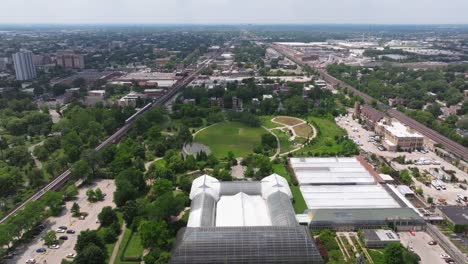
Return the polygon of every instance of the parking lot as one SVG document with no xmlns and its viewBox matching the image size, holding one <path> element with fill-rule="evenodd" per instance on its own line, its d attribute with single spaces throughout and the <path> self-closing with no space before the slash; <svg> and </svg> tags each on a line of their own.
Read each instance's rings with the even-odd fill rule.
<svg viewBox="0 0 468 264">
<path fill-rule="evenodd" d="M 398 232 L 400 239 L 401 243 L 406 247 L 412 248 L 415 253 L 419 255 L 421 259 L 420 263 L 429 264 L 440 264 L 447 263 L 439 255 L 443 254 L 447 255 L 443 249 L 438 245 L 429 245 L 428 243 L 433 240 L 430 235 L 425 232 L 415 232 L 415 237 L 408 232 Z"/>
<path fill-rule="evenodd" d="M 61 215 L 57 217 L 52 217 L 46 220 L 44 224 L 45 228 L 40 235 L 35 238 L 29 243 L 20 247 L 15 250 L 16 257 L 6 263 L 26 263 L 27 260 L 33 258 L 39 263 L 59 264 L 69 253 L 75 253 L 74 248 L 78 236 L 81 231 L 89 229 L 96 229 L 100 226 L 96 221 L 98 215 L 104 206 L 110 206 L 115 207 L 113 200 L 113 193 L 115 190 L 115 185 L 113 180 L 99 180 L 92 185 L 80 189 L 76 200 L 67 202 Z M 74 230 L 76 234 L 57 233 L 57 237 L 65 235 L 69 238 L 61 244 L 60 249 L 49 249 L 43 244 L 42 237 L 48 230 L 56 230 L 61 226 L 65 226 L 70 230 Z M 93 203 L 87 202 L 86 191 L 90 188 L 100 188 L 105 195 L 104 201 Z M 78 203 L 81 212 L 86 212 L 89 214 L 84 220 L 80 220 L 71 216 L 70 210 L 74 202 Z M 46 252 L 37 254 L 36 250 L 42 247 L 46 248 Z"/>
<path fill-rule="evenodd" d="M 427 153 L 415 152 L 392 152 L 379 150 L 377 146 L 373 142 L 369 142 L 370 136 L 375 135 L 374 131 L 369 131 L 365 129 L 357 122 L 352 118 L 352 114 L 350 112 L 348 115 L 336 118 L 336 123 L 347 131 L 348 135 L 358 143 L 360 148 L 365 151 L 385 158 L 390 161 L 392 159 L 402 155 L 406 156 L 406 160 L 411 160 L 416 161 L 422 158 L 431 161 L 435 161 L 436 164 L 423 165 L 409 164 L 400 164 L 396 162 L 392 162 L 392 166 L 397 170 L 407 169 L 410 167 L 417 167 L 421 173 L 425 171 L 430 172 L 431 169 L 435 168 L 440 169 L 443 167 L 446 169 L 455 171 L 455 175 L 460 181 L 467 180 L 468 182 L 468 174 L 462 171 L 453 165 L 439 157 L 434 153 L 430 151 Z M 459 186 L 459 184 L 446 183 L 447 190 L 437 190 L 431 186 L 427 186 L 420 182 L 414 179 L 415 185 L 422 188 L 425 196 L 426 197 L 430 196 L 434 198 L 434 202 L 438 203 L 439 198 L 446 200 L 447 204 L 452 205 L 457 205 L 457 195 L 466 191 L 462 190 Z"/>
</svg>

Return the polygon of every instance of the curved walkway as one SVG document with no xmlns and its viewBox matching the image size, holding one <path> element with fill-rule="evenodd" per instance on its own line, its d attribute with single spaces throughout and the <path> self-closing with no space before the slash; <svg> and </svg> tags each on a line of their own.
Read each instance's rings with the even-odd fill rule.
<svg viewBox="0 0 468 264">
<path fill-rule="evenodd" d="M 275 155 L 270 158 L 273 159 L 279 156 L 280 157 L 285 156 L 289 154 L 297 151 L 304 147 L 305 144 L 317 136 L 317 131 L 315 127 L 306 121 L 305 120 L 294 117 L 284 116 L 278 116 L 271 119 L 272 122 L 281 125 L 281 127 L 277 127 L 268 129 L 268 128 L 261 126 L 265 129 L 274 135 L 277 140 L 278 147 Z M 307 142 L 304 143 L 300 145 L 296 148 L 287 152 L 283 153 L 280 153 L 281 149 L 279 138 L 277 137 L 275 133 L 272 132 L 272 130 L 279 130 L 285 128 L 292 132 L 293 136 L 292 137 L 293 141 L 296 137 L 299 137 L 294 129 L 294 127 L 299 126 L 304 124 L 308 124 L 311 127 L 312 131 L 312 135 Z M 285 117 L 300 120 L 301 122 L 293 125 L 289 125 L 273 120 L 278 117 Z"/>
</svg>

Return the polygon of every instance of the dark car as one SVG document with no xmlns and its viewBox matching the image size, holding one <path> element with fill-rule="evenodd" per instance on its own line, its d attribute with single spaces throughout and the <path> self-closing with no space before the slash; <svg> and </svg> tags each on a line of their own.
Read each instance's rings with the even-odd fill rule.
<svg viewBox="0 0 468 264">
<path fill-rule="evenodd" d="M 68 236 L 60 236 L 59 239 L 62 240 L 68 240 Z"/>
<path fill-rule="evenodd" d="M 431 241 L 427 243 L 430 245 L 437 245 L 437 242 L 435 241 Z"/>
<path fill-rule="evenodd" d="M 453 259 L 449 258 L 444 260 L 446 261 L 445 262 L 450 264 L 454 264 L 455 263 Z"/>
<path fill-rule="evenodd" d="M 36 251 L 37 253 L 41 253 L 46 252 L 46 249 L 44 248 L 38 248 Z"/>
<path fill-rule="evenodd" d="M 65 230 L 69 229 L 65 226 L 60 226 L 59 229 Z"/>
<path fill-rule="evenodd" d="M 75 231 L 73 230 L 67 230 L 66 233 L 69 234 L 75 234 Z"/>
</svg>

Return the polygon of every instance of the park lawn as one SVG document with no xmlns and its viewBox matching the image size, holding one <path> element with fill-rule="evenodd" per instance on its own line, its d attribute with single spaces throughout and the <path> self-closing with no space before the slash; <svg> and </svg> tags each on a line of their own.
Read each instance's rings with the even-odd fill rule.
<svg viewBox="0 0 468 264">
<path fill-rule="evenodd" d="M 312 144 L 307 146 L 301 150 L 302 156 L 311 155 L 307 152 L 311 152 L 312 155 L 317 154 L 327 153 L 331 155 L 338 153 L 342 151 L 342 146 L 335 141 L 335 136 L 341 137 L 346 135 L 346 131 L 341 128 L 337 125 L 332 117 L 313 117 L 309 116 L 307 119 L 310 123 L 316 127 L 318 135 L 314 140 Z"/>
<path fill-rule="evenodd" d="M 307 206 L 305 201 L 300 190 L 299 186 L 293 185 L 292 182 L 291 177 L 287 171 L 283 164 L 274 164 L 273 167 L 274 173 L 284 177 L 288 182 L 294 199 L 293 204 L 293 208 L 294 206 L 295 213 L 302 214 L 306 209 L 307 211 Z"/>
<path fill-rule="evenodd" d="M 221 122 L 206 129 L 197 134 L 194 140 L 196 142 L 201 143 L 209 147 L 213 155 L 214 155 L 218 158 L 226 158 L 229 151 L 233 152 L 235 157 L 245 157 L 253 152 L 253 149 L 257 146 L 261 144 L 261 136 L 269 132 L 260 127 L 251 127 L 238 122 Z"/>
<path fill-rule="evenodd" d="M 375 264 L 383 264 L 385 263 L 384 258 L 384 251 L 382 248 L 381 250 L 375 249 L 367 249 L 368 252 L 374 263 Z"/>
<path fill-rule="evenodd" d="M 140 263 L 140 261 L 123 261 L 121 260 L 121 256 L 129 257 L 136 256 L 142 256 L 144 250 L 142 246 L 140 241 L 141 241 L 139 236 L 138 233 L 134 233 L 132 237 L 132 233 L 131 229 L 126 229 L 121 243 L 115 260 L 114 264 L 131 264 Z M 124 247 L 128 244 L 127 248 Z"/>
<path fill-rule="evenodd" d="M 274 117 L 270 115 L 266 116 L 259 116 L 260 122 L 261 120 L 261 125 L 269 129 L 278 127 L 282 127 L 282 125 L 273 122 L 270 120 Z"/>
<path fill-rule="evenodd" d="M 130 242 L 129 243 L 125 252 L 125 256 L 128 257 L 138 256 L 142 256 L 144 248 L 142 247 L 141 240 L 140 236 L 138 232 L 135 232 L 131 238 Z"/>
<path fill-rule="evenodd" d="M 283 132 L 278 129 L 274 129 L 276 130 L 270 130 L 278 137 L 280 144 L 280 154 L 290 151 L 294 149 L 293 142 L 289 141 L 289 135 Z"/>
</svg>

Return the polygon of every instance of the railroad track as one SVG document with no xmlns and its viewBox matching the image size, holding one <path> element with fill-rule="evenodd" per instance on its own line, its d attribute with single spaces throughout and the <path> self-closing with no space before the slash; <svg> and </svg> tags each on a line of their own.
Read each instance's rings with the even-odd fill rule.
<svg viewBox="0 0 468 264">
<path fill-rule="evenodd" d="M 99 151 L 105 147 L 121 139 L 128 131 L 137 117 L 143 115 L 155 107 L 163 104 L 170 100 L 175 95 L 178 93 L 187 85 L 204 69 L 211 64 L 212 59 L 222 54 L 225 50 L 222 50 L 211 57 L 198 66 L 196 70 L 174 84 L 168 92 L 159 98 L 153 101 L 150 106 L 138 111 L 136 115 L 134 115 L 132 119 L 126 121 L 126 123 L 121 128 L 98 145 L 94 150 Z M 71 170 L 69 168 L 46 185 L 32 195 L 22 203 L 13 209 L 0 219 L 0 225 L 9 218 L 25 207 L 27 203 L 39 200 L 47 191 L 54 190 L 62 185 L 65 181 L 69 179 L 71 175 Z"/>
</svg>

